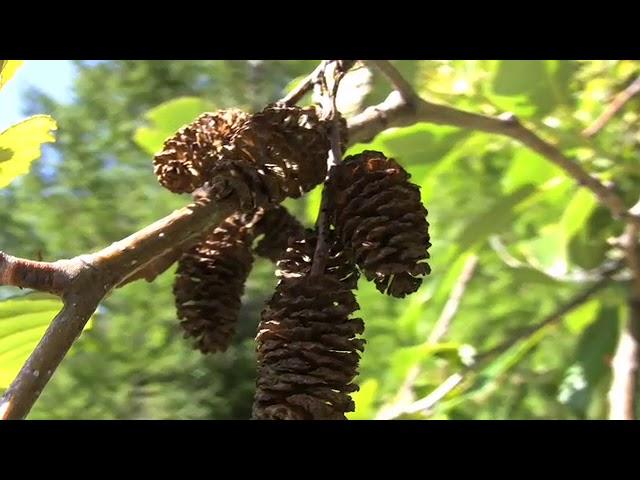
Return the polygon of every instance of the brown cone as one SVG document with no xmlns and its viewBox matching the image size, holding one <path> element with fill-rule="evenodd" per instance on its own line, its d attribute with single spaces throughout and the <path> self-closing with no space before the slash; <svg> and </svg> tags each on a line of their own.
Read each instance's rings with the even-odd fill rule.
<svg viewBox="0 0 640 480">
<path fill-rule="evenodd" d="M 275 263 L 282 257 L 287 248 L 290 238 L 295 239 L 302 238 L 305 234 L 305 229 L 298 219 L 289 213 L 285 207 L 278 205 L 267 209 L 255 226 L 255 232 L 256 236 L 263 235 L 263 237 L 258 243 L 255 249 L 255 253 L 270 260 Z"/>
<path fill-rule="evenodd" d="M 250 116 L 238 110 L 222 110 L 215 113 L 204 113 L 193 122 L 180 129 L 175 135 L 165 141 L 163 150 L 154 156 L 154 171 L 162 185 L 174 193 L 188 193 L 201 186 L 210 179 L 210 173 L 215 156 L 230 139 L 237 128 Z"/>
<path fill-rule="evenodd" d="M 421 203 L 419 187 L 409 181 L 410 176 L 395 160 L 386 158 L 381 152 L 365 151 L 360 154 L 348 157 L 332 170 L 331 178 L 333 219 L 339 239 L 353 250 L 357 264 L 364 272 L 367 280 L 374 280 L 378 290 L 398 298 L 417 291 L 422 281 L 419 277 L 430 273 L 430 268 L 426 260 L 429 256 L 428 249 L 431 245 L 426 217 L 428 212 Z"/>
<path fill-rule="evenodd" d="M 364 331 L 364 325 L 361 319 L 348 317 L 359 308 L 352 291 L 342 285 L 335 277 L 325 275 L 314 278 L 295 278 L 283 279 L 278 286 L 274 295 L 263 312 L 257 339 L 258 376 L 253 418 L 261 420 L 345 420 L 345 412 L 354 411 L 354 404 L 349 394 L 358 390 L 357 384 L 352 383 L 358 372 L 359 352 L 363 350 L 364 341 L 356 337 Z"/>
<path fill-rule="evenodd" d="M 303 238 L 290 240 L 288 247 L 277 264 L 278 269 L 275 274 L 282 279 L 303 277 L 310 274 L 317 242 L 317 235 L 311 230 L 306 230 Z M 325 269 L 326 274 L 339 280 L 347 289 L 356 289 L 359 274 L 350 251 L 345 250 L 341 244 L 330 233 L 329 242 L 329 253 Z"/>
<path fill-rule="evenodd" d="M 327 155 L 330 147 L 326 124 L 320 121 L 314 108 L 271 106 L 253 115 L 238 129 L 219 155 L 220 160 L 216 162 L 212 177 L 213 181 L 224 182 L 226 186 L 237 193 L 245 207 L 263 205 L 267 203 L 278 203 L 287 197 L 297 198 L 325 180 L 327 169 Z"/>
<path fill-rule="evenodd" d="M 229 347 L 237 322 L 245 283 L 252 267 L 253 257 L 251 250 L 252 237 L 248 228 L 249 216 L 234 214 L 228 218 L 202 241 L 183 255 L 179 261 L 174 287 L 174 292 L 177 314 L 186 337 L 193 337 L 196 348 L 205 353 L 224 351 Z"/>
</svg>

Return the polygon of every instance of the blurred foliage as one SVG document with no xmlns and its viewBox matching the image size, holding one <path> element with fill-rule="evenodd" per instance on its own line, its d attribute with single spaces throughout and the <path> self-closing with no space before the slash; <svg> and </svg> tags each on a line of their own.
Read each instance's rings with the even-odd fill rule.
<svg viewBox="0 0 640 480">
<path fill-rule="evenodd" d="M 425 397 L 454 373 L 463 372 L 463 380 L 430 410 L 401 416 L 405 418 L 471 419 L 600 418 L 606 415 L 606 394 L 610 381 L 610 362 L 625 315 L 626 284 L 619 283 L 602 290 L 583 305 L 545 328 L 531 329 L 588 285 L 578 275 L 613 257 L 607 240 L 622 233 L 623 226 L 559 169 L 509 138 L 419 122 L 411 127 L 388 129 L 370 143 L 354 145 L 347 153 L 377 148 L 406 166 L 421 190 L 430 221 L 432 273 L 417 293 L 402 300 L 381 296 L 372 285 L 361 279 L 357 295 L 366 324 L 366 349 L 361 363 L 360 390 L 354 396 L 358 409 L 349 417 L 368 420 L 391 408 Z M 0 194 L 0 248 L 17 255 L 53 259 L 98 249 L 146 225 L 188 201 L 157 186 L 149 159 L 165 137 L 203 110 L 231 107 L 255 110 L 276 99 L 316 66 L 314 61 L 113 61 L 78 62 L 73 101 L 62 105 L 35 91 L 29 97 L 29 111 L 50 113 L 60 125 L 55 145 L 45 147 L 46 156 Z M 237 341 L 226 354 L 204 357 L 191 350 L 178 331 L 171 295 L 173 269 L 152 283 L 138 282 L 115 291 L 97 312 L 93 328 L 80 338 L 40 399 L 30 418 L 249 418 L 255 377 L 253 336 L 261 308 L 275 284 L 272 264 L 259 260 L 249 280 Z M 640 72 L 638 61 L 398 61 L 396 65 L 424 98 L 488 115 L 511 111 L 599 178 L 613 181 L 629 206 L 638 199 L 640 130 L 637 126 L 640 98 L 632 99 L 595 138 L 587 139 L 580 134 Z M 434 346 L 426 342 L 471 254 L 479 260 L 447 334 Z M 353 93 L 340 100 L 352 114 L 385 98 L 390 88 L 381 75 L 360 73 L 350 82 Z M 321 192 L 317 189 L 303 199 L 285 202 L 309 226 L 315 221 Z M 408 394 L 403 387 L 413 371 L 418 373 Z M 491 350 L 513 339 L 508 349 Z"/>
</svg>

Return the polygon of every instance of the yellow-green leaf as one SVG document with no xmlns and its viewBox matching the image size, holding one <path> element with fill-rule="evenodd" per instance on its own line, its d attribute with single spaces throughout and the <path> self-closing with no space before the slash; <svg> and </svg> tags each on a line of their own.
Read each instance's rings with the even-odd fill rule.
<svg viewBox="0 0 640 480">
<path fill-rule="evenodd" d="M 62 307 L 62 303 L 59 298 L 48 294 L 38 293 L 33 293 L 0 301 L 0 389 L 7 388 L 18 372 L 43 335 L 52 320 Z M 85 329 L 91 328 L 89 321 Z"/>
<path fill-rule="evenodd" d="M 55 141 L 52 131 L 57 129 L 56 123 L 49 115 L 35 115 L 8 128 L 0 134 L 0 188 L 7 186 L 16 178 L 29 172 L 32 162 L 41 155 L 41 144 Z"/>
<path fill-rule="evenodd" d="M 167 138 L 174 134 L 176 130 L 193 121 L 199 115 L 212 109 L 211 103 L 199 97 L 181 97 L 163 103 L 148 111 L 145 115 L 145 119 L 149 124 L 137 129 L 134 135 L 134 141 L 145 151 L 150 154 L 154 154 L 161 149 L 164 142 Z"/>
<path fill-rule="evenodd" d="M 0 89 L 2 89 L 7 82 L 12 78 L 18 69 L 24 62 L 23 60 L 0 60 Z"/>
<path fill-rule="evenodd" d="M 353 412 L 345 414 L 349 420 L 364 420 L 373 419 L 375 412 L 374 405 L 379 385 L 376 379 L 367 379 L 360 385 L 360 389 L 352 394 L 352 398 L 356 406 L 356 410 Z"/>
</svg>

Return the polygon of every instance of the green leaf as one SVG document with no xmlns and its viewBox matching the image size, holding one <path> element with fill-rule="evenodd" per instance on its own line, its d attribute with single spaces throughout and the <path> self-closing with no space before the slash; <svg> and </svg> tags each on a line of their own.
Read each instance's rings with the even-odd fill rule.
<svg viewBox="0 0 640 480">
<path fill-rule="evenodd" d="M 46 299 L 40 298 L 29 295 L 11 298 L 0 302 L 0 388 L 6 388 L 13 379 L 28 356 L 42 336 L 50 322 L 62 307 L 62 303 L 56 296 Z"/>
<path fill-rule="evenodd" d="M 305 213 L 306 219 L 308 223 L 312 224 L 316 221 L 319 211 L 321 202 L 323 186 L 322 184 L 317 186 L 306 195 L 305 198 L 306 203 L 305 206 Z"/>
<path fill-rule="evenodd" d="M 563 213 L 560 223 L 563 227 L 568 240 L 582 229 L 597 205 L 596 197 L 591 192 L 586 189 L 578 189 Z"/>
<path fill-rule="evenodd" d="M 507 172 L 502 176 L 501 181 L 504 193 L 511 193 L 526 185 L 540 185 L 557 176 L 564 176 L 564 172 L 558 167 L 552 164 L 537 154 L 527 149 L 521 148 L 516 150 L 516 152 L 511 161 Z"/>
<path fill-rule="evenodd" d="M 491 100 L 500 108 L 506 111 L 510 111 L 522 117 L 542 117 L 548 115 L 559 105 L 569 103 L 569 83 L 574 66 L 571 62 L 552 60 L 504 60 L 498 62 L 493 79 L 490 92 L 487 92 Z"/>
<path fill-rule="evenodd" d="M 41 147 L 42 143 L 54 142 L 55 139 L 51 132 L 57 129 L 56 123 L 49 115 L 35 115 L 8 128 L 0 134 L 0 188 L 7 186 L 16 178 L 29 172 L 32 162 L 41 155 Z"/>
<path fill-rule="evenodd" d="M 571 312 L 565 315 L 563 321 L 568 330 L 573 334 L 579 334 L 596 320 L 596 319 L 601 307 L 600 299 L 594 298 L 576 308 Z"/>
<path fill-rule="evenodd" d="M 10 383 L 44 334 L 51 321 L 62 308 L 62 302 L 58 298 L 51 295 L 40 293 L 33 293 L 21 296 L 13 297 L 0 302 L 0 389 L 8 387 Z M 85 330 L 90 328 L 90 322 L 88 322 Z"/>
<path fill-rule="evenodd" d="M 559 388 L 558 399 L 561 403 L 568 405 L 575 413 L 585 416 L 591 402 L 593 394 L 600 382 L 604 379 L 610 368 L 608 363 L 615 350 L 619 332 L 618 327 L 619 323 L 620 309 L 614 308 L 602 309 L 595 322 L 590 324 L 583 332 L 576 349 L 575 362 L 566 371 L 564 380 Z"/>
<path fill-rule="evenodd" d="M 471 219 L 458 236 L 457 243 L 460 251 L 464 251 L 483 242 L 491 235 L 500 233 L 510 226 L 515 216 L 514 208 L 536 192 L 536 188 L 531 185 L 525 185 L 509 195 L 501 198 L 492 203 L 482 214 L 478 215 Z"/>
<path fill-rule="evenodd" d="M 148 122 L 150 126 L 143 126 L 138 128 L 134 135 L 134 142 L 149 154 L 154 154 L 161 149 L 165 140 L 171 136 L 181 127 L 191 122 L 202 113 L 213 109 L 213 105 L 209 102 L 201 98 L 195 97 L 182 97 L 168 101 L 157 106 L 152 109 L 145 114 L 145 118 Z"/>
<path fill-rule="evenodd" d="M 436 163 L 461 141 L 469 135 L 469 133 L 456 127 L 446 126 L 427 123 L 417 123 L 407 127 L 387 129 L 375 137 L 371 143 L 358 143 L 347 150 L 346 155 L 351 155 L 359 153 L 364 150 L 375 150 L 383 152 L 387 157 L 392 157 L 399 161 L 403 166 L 418 165 L 427 167 Z"/>
<path fill-rule="evenodd" d="M 371 378 L 366 380 L 360 385 L 360 389 L 352 394 L 352 398 L 355 404 L 356 408 L 354 412 L 347 413 L 346 415 L 349 420 L 363 420 L 372 419 L 375 414 L 374 404 L 379 387 L 378 380 Z"/>
<path fill-rule="evenodd" d="M 567 274 L 568 266 L 568 239 L 562 225 L 556 224 L 544 226 L 537 237 L 531 240 L 522 241 L 518 245 L 518 249 L 524 256 L 529 264 L 536 268 L 555 276 Z"/>
<path fill-rule="evenodd" d="M 0 89 L 2 89 L 6 84 L 15 74 L 17 70 L 21 67 L 24 62 L 23 60 L 0 60 Z"/>
<path fill-rule="evenodd" d="M 445 356 L 451 359 L 458 360 L 459 356 L 460 344 L 455 342 L 445 342 L 431 345 L 425 343 L 408 347 L 398 348 L 394 353 L 391 359 L 389 370 L 389 374 L 395 379 L 402 380 L 413 366 L 420 364 L 433 356 Z"/>
</svg>

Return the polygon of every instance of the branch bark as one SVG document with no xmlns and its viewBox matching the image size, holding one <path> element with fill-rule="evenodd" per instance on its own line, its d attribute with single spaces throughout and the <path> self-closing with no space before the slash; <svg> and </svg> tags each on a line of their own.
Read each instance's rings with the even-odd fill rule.
<svg viewBox="0 0 640 480">
<path fill-rule="evenodd" d="M 341 80 L 354 63 L 349 61 L 345 66 L 339 60 L 332 63 L 327 61 L 320 84 L 317 85 L 322 96 L 324 116 L 331 121 L 330 142 L 330 149 L 328 157 L 328 164 L 327 175 L 330 175 L 332 169 L 341 162 L 343 154 L 341 145 L 340 130 L 340 115 L 337 109 L 336 100 L 338 90 Z M 316 221 L 317 237 L 317 242 L 311 267 L 310 276 L 317 276 L 324 273 L 329 253 L 330 246 L 327 239 L 329 231 L 329 190 L 325 185 L 323 189 L 319 214 Z"/>
</svg>

